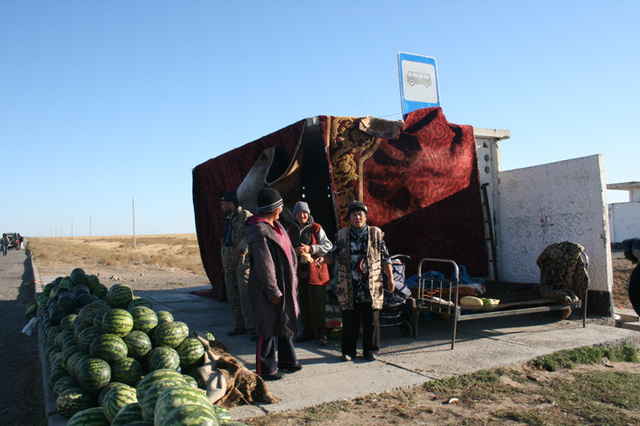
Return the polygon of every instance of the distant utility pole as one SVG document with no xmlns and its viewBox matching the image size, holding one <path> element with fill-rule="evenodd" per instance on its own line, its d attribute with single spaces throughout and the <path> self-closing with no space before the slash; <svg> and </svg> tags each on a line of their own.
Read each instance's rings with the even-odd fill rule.
<svg viewBox="0 0 640 426">
<path fill-rule="evenodd" d="M 136 242 L 135 223 L 135 201 L 133 197 L 132 199 L 132 203 L 133 221 L 133 246 L 136 247 Z"/>
<path fill-rule="evenodd" d="M 89 242 L 91 242 L 92 232 L 92 215 L 90 212 L 90 216 L 89 233 Z"/>
</svg>

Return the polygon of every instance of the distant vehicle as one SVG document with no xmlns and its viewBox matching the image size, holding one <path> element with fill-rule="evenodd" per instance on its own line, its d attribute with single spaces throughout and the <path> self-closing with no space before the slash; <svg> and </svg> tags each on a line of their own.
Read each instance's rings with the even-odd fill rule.
<svg viewBox="0 0 640 426">
<path fill-rule="evenodd" d="M 407 81 L 410 86 L 419 85 L 423 85 L 426 87 L 430 87 L 432 84 L 432 80 L 430 74 L 411 71 L 407 72 Z"/>
<path fill-rule="evenodd" d="M 7 248 L 10 249 L 14 248 L 14 249 L 18 250 L 22 247 L 23 237 L 19 234 L 21 233 L 6 233 L 9 243 Z"/>
</svg>

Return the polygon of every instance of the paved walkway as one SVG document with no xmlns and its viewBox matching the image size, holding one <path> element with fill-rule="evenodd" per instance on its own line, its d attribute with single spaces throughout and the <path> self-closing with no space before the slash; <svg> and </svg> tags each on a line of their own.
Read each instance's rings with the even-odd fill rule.
<svg viewBox="0 0 640 426">
<path fill-rule="evenodd" d="M 287 410 L 295 410 L 326 402 L 351 398 L 418 385 L 428 381 L 526 361 L 559 350 L 591 345 L 621 342 L 627 340 L 640 343 L 640 332 L 591 322 L 583 329 L 581 320 L 561 321 L 553 322 L 538 316 L 521 315 L 510 317 L 475 320 L 459 324 L 455 350 L 450 350 L 451 323 L 447 321 L 429 321 L 421 324 L 418 339 L 402 336 L 399 327 L 383 328 L 381 332 L 382 349 L 378 361 L 367 362 L 359 356 L 353 362 L 341 362 L 339 341 L 331 341 L 327 347 L 319 347 L 313 342 L 297 345 L 297 354 L 304 369 L 277 382 L 268 382 L 269 389 L 281 402 L 268 405 L 262 404 L 232 408 L 231 413 L 235 420 Z M 225 333 L 232 328 L 231 313 L 228 304 L 189 294 L 194 290 L 204 290 L 206 287 L 176 289 L 171 291 L 141 291 L 136 294 L 152 300 L 155 310 L 168 310 L 179 320 L 189 325 L 191 329 L 211 331 L 240 360 L 250 369 L 255 370 L 255 345 L 246 335 L 229 337 Z M 51 412 L 48 405 L 49 424 L 60 424 L 61 417 Z M 56 277 L 43 276 L 41 281 L 46 284 Z"/>
</svg>

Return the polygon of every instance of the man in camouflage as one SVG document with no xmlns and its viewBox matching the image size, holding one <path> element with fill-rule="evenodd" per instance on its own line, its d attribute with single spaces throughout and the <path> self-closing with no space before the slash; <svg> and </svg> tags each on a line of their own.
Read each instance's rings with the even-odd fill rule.
<svg viewBox="0 0 640 426">
<path fill-rule="evenodd" d="M 247 255 L 248 251 L 245 234 L 245 224 L 247 219 L 253 215 L 249 212 L 240 207 L 236 191 L 227 191 L 222 198 L 221 206 L 225 218 L 221 252 L 227 297 L 232 311 L 234 322 L 234 329 L 228 332 L 229 337 L 248 333 L 252 340 L 257 339 L 255 313 L 250 301 L 248 292 L 249 260 Z"/>
</svg>

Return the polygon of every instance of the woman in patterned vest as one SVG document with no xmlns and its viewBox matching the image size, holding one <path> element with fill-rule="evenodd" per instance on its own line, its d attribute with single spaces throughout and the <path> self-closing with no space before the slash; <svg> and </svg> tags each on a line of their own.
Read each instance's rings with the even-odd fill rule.
<svg viewBox="0 0 640 426">
<path fill-rule="evenodd" d="M 307 203 L 301 200 L 294 207 L 293 211 L 297 222 L 288 228 L 288 233 L 299 259 L 297 272 L 298 276 L 298 292 L 300 311 L 300 317 L 304 331 L 294 341 L 298 343 L 316 339 L 318 344 L 322 346 L 327 344 L 325 321 L 326 301 L 326 288 L 330 279 L 329 272 L 326 265 L 316 265 L 312 258 L 324 255 L 334 246 L 327 237 L 321 225 L 314 221 Z"/>
<path fill-rule="evenodd" d="M 341 349 L 343 361 L 351 361 L 356 355 L 357 340 L 361 321 L 363 332 L 363 357 L 369 361 L 375 361 L 380 347 L 379 312 L 383 305 L 383 287 L 382 270 L 387 275 L 389 291 L 393 292 L 395 288 L 391 260 L 383 238 L 384 234 L 379 228 L 367 225 L 368 210 L 364 203 L 354 200 L 346 207 L 351 226 L 338 231 L 334 247 L 323 257 L 317 259 L 316 264 L 338 264 L 337 295 L 341 307 L 343 322 Z"/>
</svg>

